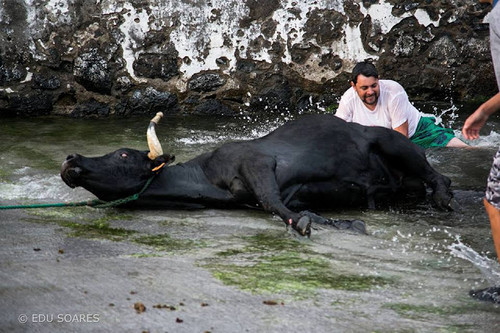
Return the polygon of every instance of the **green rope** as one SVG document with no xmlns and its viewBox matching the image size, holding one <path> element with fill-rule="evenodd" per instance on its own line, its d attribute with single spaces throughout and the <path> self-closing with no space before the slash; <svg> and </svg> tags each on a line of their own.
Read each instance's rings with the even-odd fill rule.
<svg viewBox="0 0 500 333">
<path fill-rule="evenodd" d="M 97 199 L 78 202 L 61 203 L 45 204 L 18 205 L 0 206 L 0 210 L 13 209 L 41 208 L 60 207 L 69 207 L 84 206 L 88 206 L 96 208 L 105 208 L 117 206 L 126 203 L 133 201 L 138 199 L 139 197 L 149 186 L 154 178 L 155 174 L 151 177 L 150 177 L 140 192 L 132 195 L 125 198 L 119 199 L 112 201 L 105 201 Z"/>
</svg>

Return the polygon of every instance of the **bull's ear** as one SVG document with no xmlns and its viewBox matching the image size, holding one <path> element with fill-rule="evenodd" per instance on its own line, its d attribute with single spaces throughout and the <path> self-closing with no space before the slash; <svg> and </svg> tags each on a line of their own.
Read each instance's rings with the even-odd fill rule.
<svg viewBox="0 0 500 333">
<path fill-rule="evenodd" d="M 161 165 L 162 164 L 168 165 L 175 161 L 175 157 L 174 155 L 164 154 L 155 158 L 153 162 L 153 166 L 156 167 Z"/>
</svg>

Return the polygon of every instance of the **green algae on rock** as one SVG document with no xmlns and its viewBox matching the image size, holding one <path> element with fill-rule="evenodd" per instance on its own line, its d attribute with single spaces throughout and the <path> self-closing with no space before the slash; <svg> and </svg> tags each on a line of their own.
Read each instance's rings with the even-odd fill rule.
<svg viewBox="0 0 500 333">
<path fill-rule="evenodd" d="M 254 236 L 241 238 L 248 243 L 242 248 L 224 250 L 217 253 L 218 257 L 202 265 L 210 270 L 215 277 L 227 285 L 234 285 L 241 289 L 254 293 L 284 293 L 299 298 L 315 293 L 320 289 L 331 289 L 357 291 L 365 291 L 375 287 L 386 285 L 392 280 L 382 277 L 337 273 L 326 258 L 322 254 L 314 252 L 307 243 L 298 241 L 290 238 L 285 238 L 281 235 L 259 234 Z"/>
</svg>

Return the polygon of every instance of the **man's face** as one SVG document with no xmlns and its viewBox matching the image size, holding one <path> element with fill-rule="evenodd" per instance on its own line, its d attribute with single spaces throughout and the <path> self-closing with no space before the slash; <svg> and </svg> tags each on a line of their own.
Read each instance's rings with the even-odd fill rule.
<svg viewBox="0 0 500 333">
<path fill-rule="evenodd" d="M 360 98 L 366 106 L 373 109 L 376 105 L 380 94 L 379 79 L 374 77 L 367 77 L 360 74 L 357 78 L 357 82 L 355 85 L 352 81 L 351 84 L 357 93 Z"/>
</svg>

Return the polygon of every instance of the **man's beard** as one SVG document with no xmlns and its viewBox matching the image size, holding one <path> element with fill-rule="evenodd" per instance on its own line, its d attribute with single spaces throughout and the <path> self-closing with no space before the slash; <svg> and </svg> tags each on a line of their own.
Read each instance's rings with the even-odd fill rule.
<svg viewBox="0 0 500 333">
<path fill-rule="evenodd" d="M 363 102 L 368 105 L 376 105 L 378 101 L 378 97 L 376 93 L 370 96 L 366 96 L 363 98 Z M 367 99 L 369 98 L 374 98 L 373 101 L 374 102 L 368 102 Z"/>
</svg>

